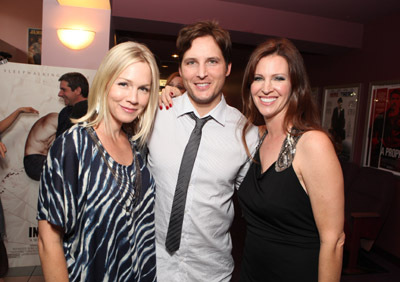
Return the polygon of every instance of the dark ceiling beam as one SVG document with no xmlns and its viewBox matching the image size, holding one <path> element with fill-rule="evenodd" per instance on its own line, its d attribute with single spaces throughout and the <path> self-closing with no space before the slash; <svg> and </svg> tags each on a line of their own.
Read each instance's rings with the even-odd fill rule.
<svg viewBox="0 0 400 282">
<path fill-rule="evenodd" d="M 170 0 L 166 1 L 152 0 L 141 1 L 121 0 L 113 0 L 112 5 L 112 14 L 114 29 L 122 28 L 138 32 L 147 32 L 155 34 L 165 34 L 176 35 L 179 28 L 183 25 L 206 19 L 215 19 L 226 29 L 231 31 L 233 41 L 239 43 L 253 45 L 263 41 L 266 37 L 277 36 L 286 37 L 299 43 L 304 52 L 312 52 L 328 53 L 346 49 L 358 49 L 362 47 L 363 25 L 361 24 L 296 13 L 215 0 L 204 0 L 200 1 L 188 0 Z"/>
</svg>

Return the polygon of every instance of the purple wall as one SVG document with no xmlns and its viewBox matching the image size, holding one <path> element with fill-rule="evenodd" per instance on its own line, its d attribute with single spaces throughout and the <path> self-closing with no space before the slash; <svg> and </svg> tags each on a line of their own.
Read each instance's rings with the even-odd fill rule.
<svg viewBox="0 0 400 282">
<path fill-rule="evenodd" d="M 365 26 L 363 43 L 363 48 L 359 50 L 355 50 L 344 55 L 326 56 L 318 56 L 306 55 L 305 60 L 312 85 L 321 89 L 325 86 L 361 83 L 360 101 L 358 107 L 357 131 L 356 133 L 354 162 L 362 164 L 363 160 L 362 151 L 366 124 L 369 92 L 369 86 L 371 82 L 386 81 L 395 81 L 400 82 L 400 14 L 395 14 L 390 17 L 371 23 Z M 397 187 L 395 199 L 388 218 L 381 233 L 378 238 L 376 245 L 386 251 L 400 258 L 400 226 L 397 221 L 400 217 L 400 178 Z"/>
<path fill-rule="evenodd" d="M 318 87 L 322 88 L 326 86 L 361 83 L 360 102 L 359 100 L 358 111 L 357 130 L 355 144 L 360 144 L 355 149 L 354 160 L 358 163 L 362 163 L 362 145 L 364 141 L 364 131 L 367 113 L 369 90 L 369 85 L 371 82 L 395 80 L 400 81 L 400 43 L 399 18 L 400 14 L 398 14 L 369 24 L 365 26 L 363 42 L 363 48 L 349 52 L 344 55 L 324 56 L 305 55 L 305 60 L 312 86 Z"/>
</svg>

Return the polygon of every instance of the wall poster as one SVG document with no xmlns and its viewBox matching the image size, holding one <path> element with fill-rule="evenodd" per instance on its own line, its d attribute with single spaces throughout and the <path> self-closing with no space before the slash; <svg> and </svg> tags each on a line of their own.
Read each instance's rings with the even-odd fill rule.
<svg viewBox="0 0 400 282">
<path fill-rule="evenodd" d="M 41 58 L 42 38 L 42 31 L 41 29 L 33 28 L 29 28 L 28 31 L 28 63 L 31 64 L 35 64 L 40 65 L 41 63 Z"/>
<path fill-rule="evenodd" d="M 364 164 L 367 166 L 390 171 L 400 176 L 400 81 L 391 83 L 371 83 L 370 90 L 368 115 L 365 145 Z"/>
<path fill-rule="evenodd" d="M 27 151 L 25 145 L 35 125 L 42 121 L 46 117 L 54 117 L 57 123 L 58 113 L 65 106 L 58 96 L 59 88 L 58 78 L 63 74 L 71 71 L 80 72 L 86 76 L 90 85 L 96 71 L 90 70 L 12 63 L 0 64 L 0 91 L 1 95 L 0 110 L 0 121 L 19 107 L 30 106 L 38 110 L 40 114 L 21 114 L 11 127 L 2 133 L 1 140 L 7 147 L 6 158 L 0 158 L 0 197 L 4 212 L 6 236 L 4 242 L 6 246 L 10 267 L 36 266 L 40 264 L 37 247 L 37 238 L 38 234 L 36 217 L 39 182 L 29 177 L 25 171 L 23 161 Z M 47 134 L 47 128 L 38 132 L 38 141 Z"/>
<path fill-rule="evenodd" d="M 334 140 L 338 153 L 339 159 L 346 161 L 351 161 L 353 158 L 353 147 L 355 134 L 357 109 L 360 88 L 360 84 L 350 85 L 325 87 L 323 93 L 323 98 L 322 123 L 323 128 L 329 132 Z"/>
</svg>

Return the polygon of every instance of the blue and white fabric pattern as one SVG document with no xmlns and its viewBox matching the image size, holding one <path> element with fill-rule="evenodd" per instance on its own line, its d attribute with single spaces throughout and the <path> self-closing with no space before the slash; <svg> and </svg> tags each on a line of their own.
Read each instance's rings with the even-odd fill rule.
<svg viewBox="0 0 400 282">
<path fill-rule="evenodd" d="M 60 227 L 64 230 L 63 245 L 69 273 L 70 281 L 156 281 L 155 237 L 154 212 L 155 183 L 139 151 L 135 142 L 131 141 L 132 150 L 137 161 L 128 166 L 117 163 L 103 148 L 100 141 L 95 142 L 89 135 L 89 129 L 98 138 L 93 128 L 86 128 L 80 125 L 75 125 L 56 140 L 50 150 L 41 176 L 37 220 L 46 220 L 52 224 Z M 136 191 L 137 163 L 140 168 L 141 182 L 140 191 Z"/>
</svg>

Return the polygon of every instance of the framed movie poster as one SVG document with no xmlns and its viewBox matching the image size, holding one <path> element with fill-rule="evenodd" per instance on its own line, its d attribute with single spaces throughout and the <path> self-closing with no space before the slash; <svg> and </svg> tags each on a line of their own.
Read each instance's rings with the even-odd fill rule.
<svg viewBox="0 0 400 282">
<path fill-rule="evenodd" d="M 355 134 L 358 100 L 360 88 L 360 84 L 350 85 L 325 87 L 323 91 L 322 125 L 325 130 L 329 132 L 334 140 L 338 152 L 339 158 L 345 161 L 349 161 L 353 159 L 353 146 Z"/>
<path fill-rule="evenodd" d="M 364 160 L 364 165 L 390 171 L 400 176 L 400 81 L 396 82 L 389 82 L 371 83 L 370 88 L 366 141 Z"/>
<path fill-rule="evenodd" d="M 28 63 L 31 64 L 41 65 L 41 55 L 42 35 L 42 31 L 41 29 L 33 28 L 29 28 L 28 31 Z"/>
</svg>

